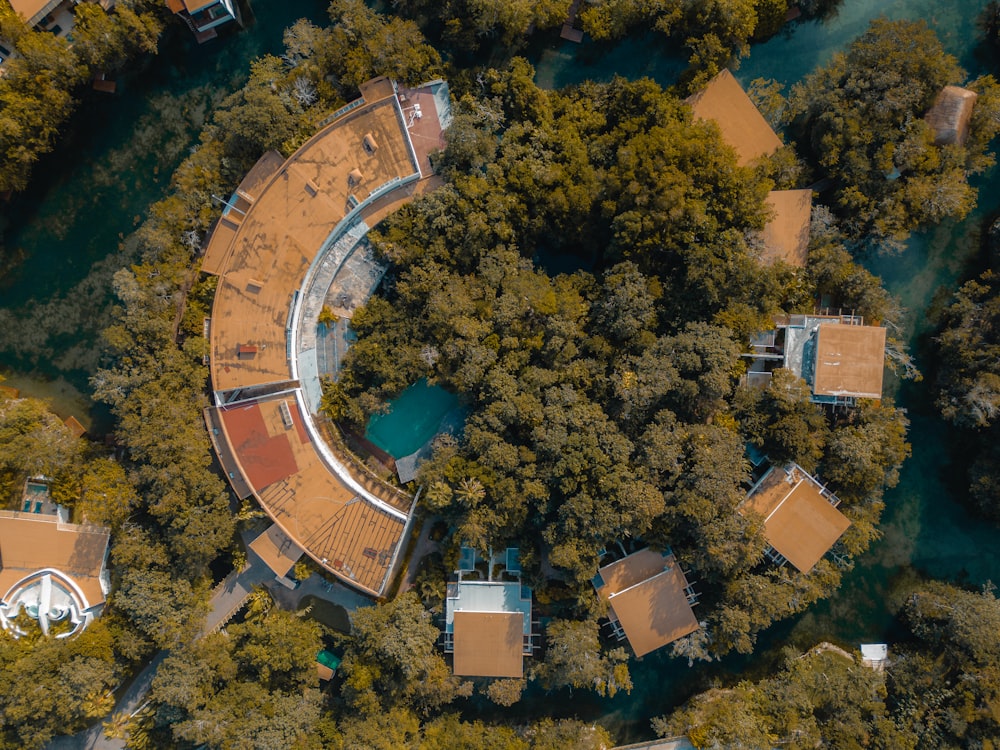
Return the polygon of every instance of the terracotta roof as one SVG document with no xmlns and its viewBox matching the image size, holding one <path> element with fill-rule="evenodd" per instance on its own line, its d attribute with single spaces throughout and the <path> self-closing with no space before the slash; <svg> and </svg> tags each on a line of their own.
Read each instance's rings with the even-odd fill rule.
<svg viewBox="0 0 1000 750">
<path fill-rule="evenodd" d="M 665 556 L 649 548 L 635 553 L 600 569 L 599 574 L 603 584 L 597 588 L 598 595 L 610 605 L 612 617 L 618 621 L 636 655 L 642 656 L 695 631 L 700 627 L 684 592 L 689 583 L 672 555 Z"/>
<path fill-rule="evenodd" d="M 823 324 L 818 327 L 813 392 L 817 395 L 870 398 L 881 399 L 884 368 L 886 329 L 882 327 L 835 324 Z"/>
<path fill-rule="evenodd" d="M 764 531 L 769 544 L 801 572 L 808 573 L 835 543 L 850 525 L 850 521 L 832 505 L 822 493 L 822 487 L 808 474 L 795 464 L 784 470 L 772 468 L 751 491 L 739 512 L 754 511 L 765 518 Z"/>
<path fill-rule="evenodd" d="M 325 466 L 303 426 L 302 412 L 291 394 L 277 394 L 269 397 L 214 410 L 213 423 L 222 426 L 220 439 L 232 448 L 219 454 L 236 462 L 235 466 L 225 466 L 227 471 L 239 472 L 283 534 L 293 540 L 318 562 L 360 588 L 372 594 L 379 594 L 385 585 L 393 555 L 402 535 L 404 525 L 401 519 L 383 511 L 362 499 Z M 290 428 L 285 426 L 281 404 L 285 404 L 292 421 Z"/>
<path fill-rule="evenodd" d="M 46 568 L 54 568 L 72 578 L 86 596 L 88 605 L 92 607 L 103 603 L 105 598 L 100 581 L 109 540 L 109 532 L 107 528 L 60 523 L 56 516 L 4 511 L 0 515 L 0 597 L 4 596 L 16 582 L 27 575 Z"/>
<path fill-rule="evenodd" d="M 479 676 L 520 678 L 523 674 L 523 647 L 524 615 L 520 612 L 480 612 L 458 611 L 454 613 L 454 674 L 462 676 Z"/>
<path fill-rule="evenodd" d="M 692 108 L 695 118 L 714 121 L 718 126 L 726 143 L 735 148 L 740 166 L 745 166 L 762 156 L 769 155 L 782 146 L 781 141 L 728 69 L 724 69 L 709 82 L 706 88 L 688 98 L 687 102 Z"/>
<path fill-rule="evenodd" d="M 809 236 L 812 191 L 807 189 L 772 191 L 767 195 L 767 202 L 774 214 L 774 218 L 768 222 L 763 231 L 764 248 L 761 260 L 769 265 L 780 259 L 791 266 L 804 267 L 806 262 Z"/>
<path fill-rule="evenodd" d="M 22 16 L 29 25 L 35 25 L 41 19 L 36 19 L 36 16 L 44 15 L 44 12 L 51 12 L 60 4 L 60 0 L 10 0 L 11 7 L 20 15 Z"/>
</svg>

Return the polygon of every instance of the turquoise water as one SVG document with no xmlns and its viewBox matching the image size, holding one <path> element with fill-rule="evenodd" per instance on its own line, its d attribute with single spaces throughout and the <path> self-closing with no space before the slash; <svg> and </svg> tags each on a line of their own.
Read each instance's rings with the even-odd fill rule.
<svg viewBox="0 0 1000 750">
<path fill-rule="evenodd" d="M 437 433 L 443 418 L 458 407 L 458 397 L 440 387 L 429 385 L 424 378 L 406 389 L 391 403 L 389 413 L 372 416 L 365 431 L 365 438 L 395 458 L 404 457 L 418 450 Z"/>
<path fill-rule="evenodd" d="M 254 0 L 257 22 L 239 34 L 198 47 L 184 31 L 166 42 L 163 55 L 141 74 L 123 81 L 121 95 L 85 104 L 59 150 L 41 163 L 29 193 L 0 208 L 4 248 L 0 296 L 0 364 L 13 369 L 12 383 L 29 395 L 40 393 L 86 408 L 86 380 L 98 361 L 96 310 L 108 303 L 108 277 L 122 262 L 118 244 L 140 222 L 148 204 L 164 196 L 169 175 L 189 148 L 209 110 L 244 79 L 250 57 L 279 49 L 282 29 L 302 15 L 323 23 L 326 0 L 300 0 L 294 3 Z M 583 692 L 546 695 L 532 688 L 514 709 L 493 714 L 506 720 L 551 715 L 600 720 L 622 743 L 651 736 L 648 719 L 667 712 L 694 692 L 770 668 L 785 642 L 804 648 L 826 638 L 852 648 L 860 641 L 892 639 L 892 615 L 888 605 L 896 579 L 912 571 L 973 584 L 1000 579 L 1000 531 L 964 511 L 965 489 L 954 434 L 934 413 L 926 382 L 898 389 L 898 402 L 909 410 L 914 456 L 904 465 L 899 486 L 888 494 L 882 539 L 860 558 L 836 597 L 765 633 L 758 655 L 689 668 L 660 652 L 632 664 L 634 692 L 608 700 Z M 987 0 L 947 4 L 925 0 L 846 0 L 832 19 L 790 25 L 782 35 L 754 49 L 735 74 L 744 83 L 761 76 L 792 84 L 841 49 L 877 15 L 926 19 L 971 74 L 983 66 L 974 22 Z M 1000 178 L 995 171 L 980 182 L 980 208 L 966 220 L 915 236 L 903 256 L 867 260 L 909 310 L 901 335 L 913 346 L 919 366 L 928 366 L 926 310 L 975 269 L 982 219 L 1000 209 Z M 541 85 L 560 86 L 591 78 L 650 76 L 665 86 L 672 84 L 684 61 L 655 34 L 616 45 L 558 43 L 533 55 Z M 395 456 L 411 454 L 437 430 L 442 417 L 455 406 L 455 397 L 422 381 L 401 394 L 391 414 L 374 419 L 369 438 Z M 489 708 L 477 704 L 468 718 L 489 717 Z"/>
</svg>

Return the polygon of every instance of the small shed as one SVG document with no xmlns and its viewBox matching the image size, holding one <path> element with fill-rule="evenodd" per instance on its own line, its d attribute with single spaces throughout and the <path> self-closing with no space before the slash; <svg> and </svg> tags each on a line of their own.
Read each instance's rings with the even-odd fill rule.
<svg viewBox="0 0 1000 750">
<path fill-rule="evenodd" d="M 250 543 L 250 548 L 279 578 L 287 575 L 305 552 L 296 543 L 274 523 L 269 528 Z"/>
<path fill-rule="evenodd" d="M 878 644 L 861 644 L 860 647 L 862 658 L 864 665 L 869 667 L 876 671 L 884 671 L 886 665 L 888 661 L 888 646 L 883 642 Z"/>
<path fill-rule="evenodd" d="M 975 92 L 958 86 L 945 86 L 938 94 L 933 104 L 926 114 L 925 119 L 935 132 L 935 144 L 939 146 L 953 144 L 964 145 L 969 133 L 969 125 L 975 102 L 978 96 Z"/>
<path fill-rule="evenodd" d="M 353 187 L 359 185 L 363 182 L 364 178 L 363 174 L 357 167 L 349 173 L 348 178 L 348 183 L 350 187 Z"/>
<path fill-rule="evenodd" d="M 316 659 L 317 673 L 320 680 L 325 681 L 331 680 L 340 664 L 341 660 L 337 655 L 325 649 L 318 652 Z"/>
<path fill-rule="evenodd" d="M 378 145 L 376 140 L 371 132 L 369 132 L 364 135 L 362 144 L 364 149 L 369 155 L 373 155 L 378 149 Z"/>
</svg>

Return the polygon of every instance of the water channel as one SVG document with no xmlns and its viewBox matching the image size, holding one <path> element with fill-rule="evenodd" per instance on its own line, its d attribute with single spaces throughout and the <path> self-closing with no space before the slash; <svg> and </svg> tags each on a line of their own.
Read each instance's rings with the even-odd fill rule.
<svg viewBox="0 0 1000 750">
<path fill-rule="evenodd" d="M 174 34 L 154 63 L 113 98 L 88 102 L 74 122 L 69 139 L 39 166 L 31 190 L 1 210 L 5 263 L 0 281 L 0 361 L 10 382 L 29 394 L 53 398 L 57 411 L 102 423 L 87 398 L 86 380 L 96 363 L 94 310 L 108 299 L 107 279 L 126 258 L 118 246 L 140 220 L 147 206 L 165 193 L 168 177 L 191 144 L 210 107 L 243 80 L 250 58 L 280 48 L 281 30 L 302 15 L 324 23 L 324 0 L 300 0 L 294 4 L 255 0 L 256 22 L 240 33 L 199 47 L 183 34 Z M 650 736 L 649 718 L 663 713 L 694 692 L 740 673 L 756 674 L 770 667 L 785 642 L 804 649 L 825 638 L 853 648 L 859 642 L 891 639 L 892 619 L 887 604 L 895 578 L 910 571 L 971 584 L 1000 580 L 1000 529 L 970 517 L 963 508 L 964 482 L 952 452 L 955 440 L 933 409 L 928 383 L 895 385 L 897 402 L 909 410 L 913 456 L 904 466 L 899 486 L 887 494 L 882 538 L 860 559 L 834 598 L 765 633 L 760 654 L 692 668 L 656 653 L 633 665 L 634 691 L 609 700 L 582 693 L 544 697 L 531 691 L 507 716 L 571 715 L 599 720 L 622 742 Z M 789 25 L 783 34 L 753 50 L 736 75 L 744 83 L 761 76 L 791 85 L 859 35 L 875 15 L 925 19 L 973 77 L 987 65 L 978 57 L 976 19 L 987 0 L 946 4 L 925 0 L 845 0 L 832 18 Z M 979 179 L 979 208 L 963 222 L 944 225 L 913 237 L 904 255 L 866 261 L 909 310 L 901 336 L 909 342 L 922 369 L 929 365 L 927 309 L 977 268 L 982 222 L 1000 209 L 1000 170 Z M 539 84 L 559 87 L 587 78 L 651 76 L 664 85 L 672 83 L 683 62 L 653 36 L 613 46 L 577 45 L 555 40 L 532 51 Z"/>
</svg>

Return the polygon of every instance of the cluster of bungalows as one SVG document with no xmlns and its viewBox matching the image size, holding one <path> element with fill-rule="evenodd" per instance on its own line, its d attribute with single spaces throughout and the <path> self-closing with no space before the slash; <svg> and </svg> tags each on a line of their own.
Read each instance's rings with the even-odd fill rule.
<svg viewBox="0 0 1000 750">
<path fill-rule="evenodd" d="M 22 510 L 0 512 L 0 626 L 16 638 L 26 634 L 24 618 L 35 621 L 43 634 L 64 638 L 77 634 L 87 627 L 102 611 L 110 585 L 106 566 L 109 543 L 109 530 L 99 526 L 69 523 L 66 510 L 50 501 L 44 481 L 30 480 L 25 485 Z"/>
<path fill-rule="evenodd" d="M 797 315 L 777 321 L 775 330 L 760 334 L 754 341 L 751 383 L 765 384 L 774 366 L 787 367 L 810 383 L 815 402 L 837 404 L 881 396 L 885 338 L 885 328 L 864 325 L 859 317 L 844 315 Z M 611 637 L 628 643 L 637 657 L 643 656 L 698 631 L 700 624 L 693 610 L 698 595 L 672 551 L 646 548 L 623 556 L 601 567 L 591 583 L 606 609 Z M 449 584 L 446 604 L 445 651 L 454 655 L 454 672 L 460 675 L 487 677 L 519 677 L 523 674 L 522 656 L 532 654 L 530 592 L 518 583 L 462 579 L 473 569 L 474 553 L 460 569 L 457 581 Z M 806 574 L 827 554 L 851 524 L 837 508 L 838 498 L 798 464 L 769 468 L 751 488 L 737 512 L 761 516 L 768 545 L 767 558 L 778 564 L 789 563 Z M 696 119 L 715 122 L 725 141 L 735 149 L 741 167 L 773 154 L 783 144 L 729 71 L 725 69 L 702 91 L 687 99 Z M 760 236 L 760 261 L 765 264 L 783 263 L 795 267 L 805 267 L 809 237 L 811 189 L 771 191 L 767 199 L 773 215 Z"/>
<path fill-rule="evenodd" d="M 303 553 L 345 583 L 371 596 L 382 596 L 396 566 L 410 523 L 413 497 L 381 481 L 343 449 L 319 415 L 323 377 L 335 377 L 338 358 L 349 341 L 335 340 L 318 320 L 325 306 L 346 320 L 371 293 L 385 271 L 365 248 L 367 229 L 418 194 L 439 184 L 430 166 L 429 153 L 443 145 L 442 134 L 450 116 L 447 83 L 438 81 L 406 90 L 383 77 L 361 86 L 361 97 L 324 119 L 315 135 L 287 160 L 272 152 L 261 158 L 230 198 L 207 243 L 201 270 L 219 277 L 211 318 L 205 321 L 214 404 L 205 414 L 213 445 L 235 493 L 241 498 L 254 497 L 276 524 L 250 546 L 282 581 Z"/>
<path fill-rule="evenodd" d="M 808 384 L 812 402 L 833 406 L 853 406 L 858 398 L 881 399 L 887 330 L 880 326 L 866 325 L 860 315 L 842 314 L 788 315 L 777 319 L 773 330 L 761 332 L 750 341 L 748 385 L 765 387 L 778 366 L 794 373 Z M 836 508 L 840 501 L 819 481 L 795 463 L 782 467 L 770 467 L 750 489 L 738 512 L 762 517 L 769 558 L 779 564 L 789 563 L 804 574 L 810 572 L 850 526 L 850 521 Z M 782 143 L 729 71 L 723 71 L 688 101 L 696 118 L 715 122 L 724 140 L 735 149 L 740 165 L 749 165 L 774 153 Z M 761 261 L 765 263 L 781 262 L 798 267 L 805 266 L 809 237 L 811 190 L 772 191 L 767 199 L 773 215 L 763 231 Z M 947 121 L 960 139 L 967 123 L 972 99 L 948 88 L 943 91 L 928 118 L 941 134 Z"/>
</svg>

